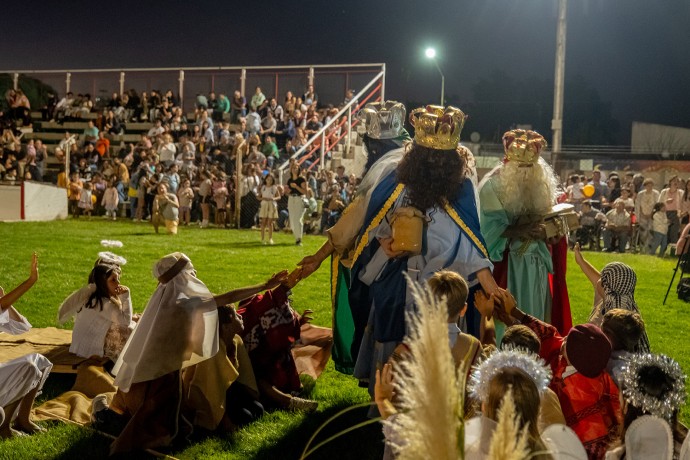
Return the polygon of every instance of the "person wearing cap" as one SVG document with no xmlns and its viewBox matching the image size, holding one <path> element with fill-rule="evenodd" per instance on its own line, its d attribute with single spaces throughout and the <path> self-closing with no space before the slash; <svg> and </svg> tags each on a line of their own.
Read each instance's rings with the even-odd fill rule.
<svg viewBox="0 0 690 460">
<path fill-rule="evenodd" d="M 454 107 L 427 106 L 414 110 L 409 118 L 415 129 L 415 138 L 401 149 L 390 151 L 371 166 L 358 190 L 364 212 L 354 221 L 349 221 L 356 230 L 356 237 L 341 239 L 331 231 L 328 240 L 351 266 L 349 277 L 344 277 L 348 289 L 347 297 L 338 295 L 335 311 L 335 336 L 339 341 L 347 334 L 350 356 L 355 359 L 354 375 L 373 392 L 375 371 L 380 364 L 385 363 L 395 347 L 407 334 L 405 314 L 417 308 L 407 286 L 406 275 L 413 281 L 424 282 L 439 270 L 448 269 L 459 273 L 474 288 L 480 283 L 487 292 L 493 292 L 496 286 L 491 275 L 491 265 L 479 228 L 474 185 L 469 177 L 472 159 L 468 150 L 458 144 L 466 114 Z M 384 113 L 372 113 L 372 128 L 386 129 L 396 118 L 389 108 L 383 107 Z M 340 220 L 347 219 L 351 211 L 346 210 Z M 343 326 L 349 319 L 351 328 L 348 332 Z"/>
<path fill-rule="evenodd" d="M 276 287 L 287 278 L 287 271 L 275 274 L 264 283 L 234 290 L 218 295 L 213 295 L 198 277 L 189 257 L 177 251 L 164 257 L 153 266 L 153 274 L 159 283 L 137 325 L 121 353 L 112 372 L 116 375 L 115 384 L 118 390 L 109 406 L 93 412 L 94 425 L 102 429 L 108 429 L 118 436 L 111 446 L 111 454 L 139 449 L 155 448 L 168 445 L 179 435 L 188 434 L 189 425 L 182 422 L 182 406 L 192 425 L 199 414 L 210 411 L 218 415 L 212 422 L 218 425 L 224 412 L 215 410 L 225 404 L 227 385 L 223 388 L 223 372 L 219 371 L 213 380 L 207 380 L 207 390 L 190 404 L 191 392 L 183 384 L 182 374 L 185 369 L 213 358 L 219 351 L 218 308 L 247 298 L 259 292 Z"/>
<path fill-rule="evenodd" d="M 553 375 L 550 387 L 557 395 L 567 424 L 577 435 L 582 442 L 590 460 L 603 458 L 608 448 L 617 438 L 622 421 L 622 417 L 618 389 L 606 370 L 611 354 L 612 347 L 610 341 L 600 328 L 592 324 L 575 325 L 564 338 L 555 327 L 525 313 L 518 308 L 516 299 L 506 290 L 496 305 L 496 313 L 507 324 L 521 323 L 536 333 L 541 343 L 540 356 L 550 365 Z"/>
<path fill-rule="evenodd" d="M 494 276 L 499 286 L 512 292 L 531 315 L 554 325 L 562 335 L 573 325 L 565 276 L 567 257 L 567 231 L 560 231 L 558 235 L 548 239 L 545 228 L 545 217 L 552 213 L 559 191 L 559 179 L 540 155 L 548 144 L 539 133 L 530 130 L 514 129 L 503 134 L 504 161 L 485 176 L 479 185 L 481 231 L 486 241 L 489 254 L 495 265 Z M 497 338 L 502 335 L 503 325 L 496 324 Z"/>
<path fill-rule="evenodd" d="M 619 197 L 613 203 L 613 208 L 606 214 L 607 222 L 603 232 L 604 246 L 606 252 L 612 252 L 616 249 L 611 245 L 616 238 L 618 243 L 617 248 L 618 253 L 624 253 L 631 233 L 631 216 L 625 209 L 625 201 Z"/>
</svg>

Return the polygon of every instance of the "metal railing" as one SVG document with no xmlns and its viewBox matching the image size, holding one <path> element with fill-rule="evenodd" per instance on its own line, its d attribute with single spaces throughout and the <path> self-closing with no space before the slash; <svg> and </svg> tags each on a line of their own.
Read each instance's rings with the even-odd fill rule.
<svg viewBox="0 0 690 460">
<path fill-rule="evenodd" d="M 325 163 L 325 155 L 347 134 L 351 132 L 352 127 L 356 126 L 357 120 L 353 123 L 352 116 L 354 107 L 355 113 L 365 104 L 379 91 L 379 95 L 375 100 L 384 100 L 385 92 L 385 65 L 383 70 L 379 73 L 345 105 L 318 131 L 289 158 L 296 159 L 302 157 L 298 162 L 301 164 L 309 158 L 311 158 L 317 149 L 320 149 L 320 156 L 315 162 L 310 165 L 308 169 L 312 169 L 313 165 L 320 164 L 322 169 Z M 348 128 L 336 141 L 327 146 L 327 133 L 337 122 L 339 130 L 347 123 Z M 289 166 L 289 160 L 278 168 L 281 176 L 281 183 L 283 171 Z M 340 121 L 338 120 L 347 112 L 347 119 Z M 347 149 L 349 152 L 350 146 L 350 136 L 348 135 L 348 142 Z M 316 144 L 316 139 L 320 139 L 320 143 Z M 378 85 L 374 86 L 378 81 Z"/>
<path fill-rule="evenodd" d="M 309 85 L 315 85 L 318 80 L 332 80 L 333 75 L 340 75 L 343 90 L 331 88 L 340 85 L 324 84 L 341 97 L 345 90 L 358 87 L 374 72 L 385 72 L 385 64 L 381 63 L 361 64 L 292 65 L 278 66 L 231 66 L 98 69 L 14 70 L 0 70 L 0 73 L 10 74 L 15 90 L 20 86 L 22 76 L 33 77 L 51 85 L 58 91 L 90 93 L 94 99 L 102 95 L 109 98 L 111 93 L 118 92 L 121 96 L 128 87 L 135 88 L 139 91 L 162 90 L 176 88 L 178 97 L 182 106 L 193 107 L 197 92 L 206 92 L 230 93 L 238 88 L 245 98 L 247 87 L 262 86 L 266 95 L 273 93 L 277 98 L 282 84 L 286 89 L 294 91 L 299 86 L 305 88 Z"/>
</svg>

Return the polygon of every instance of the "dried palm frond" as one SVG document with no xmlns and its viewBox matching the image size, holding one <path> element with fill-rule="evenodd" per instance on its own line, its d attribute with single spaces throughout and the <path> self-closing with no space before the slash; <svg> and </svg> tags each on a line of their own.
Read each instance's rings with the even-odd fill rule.
<svg viewBox="0 0 690 460">
<path fill-rule="evenodd" d="M 395 386 L 401 405 L 401 412 L 390 420 L 386 422 L 398 436 L 399 444 L 393 443 L 397 456 L 400 460 L 427 458 L 439 460 L 455 460 L 464 456 L 464 438 L 462 428 L 462 410 L 464 394 L 464 381 L 457 374 L 448 342 L 447 325 L 447 309 L 445 299 L 436 299 L 429 290 L 415 283 L 409 282 L 418 312 L 408 316 L 409 334 L 405 341 L 410 351 L 409 356 L 400 363 L 395 373 Z"/>
<path fill-rule="evenodd" d="M 502 399 L 501 405 L 498 411 L 498 423 L 493 435 L 490 446 L 489 457 L 492 460 L 522 460 L 530 458 L 530 450 L 528 444 L 528 428 L 526 425 L 521 431 L 520 427 L 519 416 L 517 413 L 511 387 Z"/>
</svg>

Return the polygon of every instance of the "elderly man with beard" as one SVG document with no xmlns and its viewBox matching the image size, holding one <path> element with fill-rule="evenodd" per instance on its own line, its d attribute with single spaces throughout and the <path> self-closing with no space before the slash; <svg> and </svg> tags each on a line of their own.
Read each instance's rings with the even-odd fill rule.
<svg viewBox="0 0 690 460">
<path fill-rule="evenodd" d="M 487 293 L 497 293 L 498 289 L 491 275 L 492 266 L 480 232 L 474 187 L 470 178 L 471 154 L 458 143 L 465 116 L 459 109 L 452 107 L 427 106 L 411 112 L 410 120 L 415 129 L 415 138 L 401 149 L 390 152 L 372 166 L 358 191 L 365 212 L 355 224 L 358 231 L 347 254 L 351 266 L 347 296 L 337 297 L 337 302 L 348 303 L 354 331 L 351 341 L 351 356 L 356 358 L 353 374 L 373 392 L 376 371 L 388 358 L 407 333 L 406 313 L 414 312 L 417 308 L 409 292 L 405 275 L 414 281 L 424 282 L 439 270 L 447 269 L 460 273 L 472 286 L 480 284 Z M 337 237 L 331 233 L 329 241 L 338 249 Z M 314 261 L 304 260 L 303 265 L 306 269 Z M 347 209 L 340 221 L 349 218 Z M 334 314 L 337 324 L 339 309 Z"/>
<path fill-rule="evenodd" d="M 572 325 L 565 275 L 567 252 L 567 243 L 565 238 L 546 240 L 544 234 L 544 219 L 552 210 L 557 198 L 559 181 L 549 166 L 540 156 L 541 150 L 547 146 L 543 137 L 534 131 L 512 130 L 504 134 L 505 161 L 488 174 L 479 185 L 481 231 L 486 241 L 489 254 L 495 265 L 494 276 L 499 286 L 506 288 L 516 296 L 519 305 L 525 306 L 529 314 L 554 325 L 562 334 L 566 334 Z"/>
</svg>

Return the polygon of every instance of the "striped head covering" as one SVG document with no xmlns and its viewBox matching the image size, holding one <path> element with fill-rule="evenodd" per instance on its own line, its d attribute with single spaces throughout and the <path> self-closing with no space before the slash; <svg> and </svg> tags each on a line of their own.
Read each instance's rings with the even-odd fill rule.
<svg viewBox="0 0 690 460">
<path fill-rule="evenodd" d="M 613 309 L 618 308 L 640 313 L 639 309 L 635 301 L 634 295 L 637 279 L 635 272 L 631 267 L 621 262 L 611 262 L 606 265 L 601 272 L 601 285 L 605 293 L 600 312 L 602 318 L 609 311 Z M 636 352 L 650 353 L 650 347 L 646 332 L 643 332 L 639 342 L 635 348 Z"/>
</svg>

